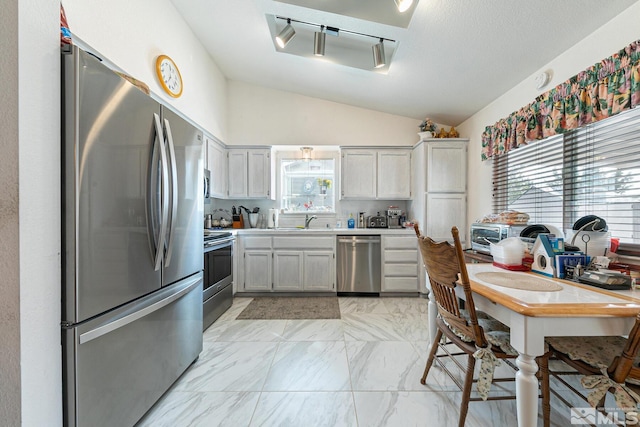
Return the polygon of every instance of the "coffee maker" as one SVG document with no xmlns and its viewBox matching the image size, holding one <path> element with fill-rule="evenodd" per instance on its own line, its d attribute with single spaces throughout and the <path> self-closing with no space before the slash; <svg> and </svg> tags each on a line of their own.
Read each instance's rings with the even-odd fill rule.
<svg viewBox="0 0 640 427">
<path fill-rule="evenodd" d="M 401 215 L 402 217 L 402 210 L 391 205 L 387 211 L 387 218 L 388 228 L 402 228 Z"/>
</svg>

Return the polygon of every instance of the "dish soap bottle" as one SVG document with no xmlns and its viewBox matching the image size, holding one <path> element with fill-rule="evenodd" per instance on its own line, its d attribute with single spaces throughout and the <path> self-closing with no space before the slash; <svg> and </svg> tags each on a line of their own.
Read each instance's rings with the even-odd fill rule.
<svg viewBox="0 0 640 427">
<path fill-rule="evenodd" d="M 348 228 L 352 229 L 355 228 L 355 221 L 353 217 L 353 214 L 350 214 L 350 216 L 348 220 Z"/>
</svg>

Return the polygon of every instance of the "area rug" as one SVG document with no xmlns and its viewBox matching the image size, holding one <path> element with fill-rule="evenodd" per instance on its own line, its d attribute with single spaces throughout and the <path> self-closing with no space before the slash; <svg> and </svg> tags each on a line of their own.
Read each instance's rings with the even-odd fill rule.
<svg viewBox="0 0 640 427">
<path fill-rule="evenodd" d="M 341 319 L 340 311 L 337 297 L 283 297 L 275 296 L 273 297 L 258 297 L 253 299 L 249 304 L 235 319 L 245 319 Z"/>
</svg>

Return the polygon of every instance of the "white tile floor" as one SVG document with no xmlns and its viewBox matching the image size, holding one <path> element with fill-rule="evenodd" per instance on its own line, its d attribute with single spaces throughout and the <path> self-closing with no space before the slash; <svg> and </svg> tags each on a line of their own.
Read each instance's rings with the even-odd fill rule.
<svg viewBox="0 0 640 427">
<path fill-rule="evenodd" d="M 199 358 L 140 422 L 139 426 L 232 426 L 358 426 L 362 427 L 377 426 L 457 426 L 460 393 L 448 377 L 437 368 L 432 369 L 425 387 L 419 383 L 426 360 L 428 347 L 427 300 L 419 298 L 356 298 L 340 297 L 341 320 L 234 320 L 252 299 L 236 298 L 232 307 L 204 333 L 204 348 Z M 517 426 L 515 403 L 511 401 L 470 402 L 466 427 Z M 552 426 L 566 426 L 570 424 L 570 411 L 552 398 Z M 494 386 L 494 392 L 499 393 L 501 387 Z"/>
</svg>

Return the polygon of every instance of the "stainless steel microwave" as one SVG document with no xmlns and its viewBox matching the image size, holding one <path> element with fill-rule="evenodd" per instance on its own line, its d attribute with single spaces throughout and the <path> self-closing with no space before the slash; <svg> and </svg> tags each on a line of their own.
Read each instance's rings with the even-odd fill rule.
<svg viewBox="0 0 640 427">
<path fill-rule="evenodd" d="M 494 223 L 473 223 L 471 226 L 470 233 L 471 249 L 485 253 L 490 254 L 490 242 L 495 244 L 504 239 L 511 237 L 519 237 L 521 232 L 527 225 L 514 225 Z"/>
</svg>

